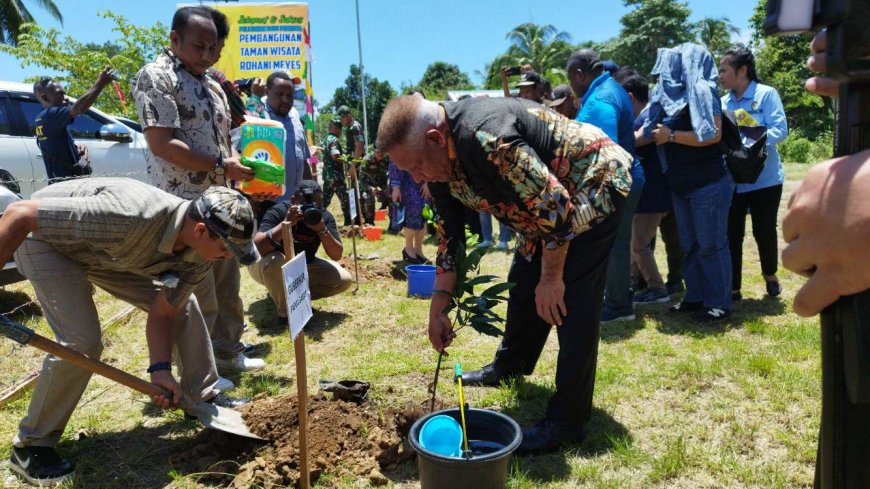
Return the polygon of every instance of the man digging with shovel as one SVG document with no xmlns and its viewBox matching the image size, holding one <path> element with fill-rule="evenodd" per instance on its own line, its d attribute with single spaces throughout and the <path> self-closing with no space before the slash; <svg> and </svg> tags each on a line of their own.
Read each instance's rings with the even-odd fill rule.
<svg viewBox="0 0 870 489">
<path fill-rule="evenodd" d="M 33 193 L 32 199 L 11 204 L 0 219 L 0 259 L 5 263 L 14 254 L 19 270 L 29 279 L 58 343 L 96 359 L 102 352 L 100 323 L 92 296 L 92 284 L 148 312 L 145 330 L 148 345 L 151 383 L 166 390 L 165 395 L 152 395 L 152 402 L 163 408 L 176 407 L 183 398 L 194 403 L 205 401 L 228 407 L 241 403 L 221 395 L 213 389 L 218 377 L 208 331 L 192 289 L 204 279 L 214 261 L 234 257 L 245 266 L 259 259 L 252 241 L 255 225 L 252 209 L 240 193 L 225 187 L 211 187 L 193 201 L 184 200 L 142 182 L 121 178 L 93 178 L 61 182 Z M 91 372 L 49 355 L 45 358 L 26 416 L 20 423 L 9 466 L 31 484 L 55 484 L 74 477 L 73 464 L 59 457 L 54 449 L 91 376 Z M 180 382 L 173 377 L 170 363 L 175 352 Z"/>
</svg>

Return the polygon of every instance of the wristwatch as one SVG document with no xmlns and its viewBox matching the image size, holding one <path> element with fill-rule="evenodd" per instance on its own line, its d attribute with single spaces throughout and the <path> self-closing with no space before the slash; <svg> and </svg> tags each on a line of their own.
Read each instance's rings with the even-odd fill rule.
<svg viewBox="0 0 870 489">
<path fill-rule="evenodd" d="M 668 138 L 668 142 L 673 143 L 675 142 L 675 133 L 674 131 L 670 131 Z"/>
<path fill-rule="evenodd" d="M 216 158 L 213 170 L 216 176 L 224 176 L 226 171 L 225 164 L 223 158 L 219 156 Z"/>
</svg>

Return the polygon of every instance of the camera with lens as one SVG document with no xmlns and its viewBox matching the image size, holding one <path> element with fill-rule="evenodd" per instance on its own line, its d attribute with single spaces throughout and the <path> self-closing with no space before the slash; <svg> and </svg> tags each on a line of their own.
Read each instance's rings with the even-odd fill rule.
<svg viewBox="0 0 870 489">
<path fill-rule="evenodd" d="M 251 92 L 253 84 L 256 78 L 245 78 L 243 79 L 239 79 L 234 82 L 238 89 L 242 92 L 249 96 L 253 93 Z"/>
<path fill-rule="evenodd" d="M 300 208 L 303 214 L 303 219 L 306 224 L 311 225 L 315 225 L 321 222 L 323 215 L 322 211 L 314 201 L 315 190 L 306 188 L 302 190 L 303 202 L 300 206 Z"/>
</svg>

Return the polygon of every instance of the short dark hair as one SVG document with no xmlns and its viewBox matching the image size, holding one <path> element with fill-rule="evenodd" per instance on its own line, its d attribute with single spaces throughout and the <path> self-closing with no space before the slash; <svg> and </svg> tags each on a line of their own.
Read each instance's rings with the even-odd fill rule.
<svg viewBox="0 0 870 489">
<path fill-rule="evenodd" d="M 639 74 L 633 67 L 629 66 L 624 66 L 619 68 L 616 72 L 611 75 L 617 82 L 622 83 L 622 81 L 628 78 Z"/>
<path fill-rule="evenodd" d="M 219 41 L 225 41 L 229 34 L 229 29 L 230 29 L 227 17 L 224 13 L 217 9 L 211 8 L 211 17 L 215 25 L 216 29 L 217 36 Z"/>
<path fill-rule="evenodd" d="M 649 85 L 647 79 L 637 74 L 633 74 L 620 81 L 620 83 L 625 90 L 627 92 L 633 95 L 635 99 L 643 103 L 649 102 Z"/>
<path fill-rule="evenodd" d="M 279 71 L 274 71 L 267 77 L 266 84 L 267 89 L 269 89 L 273 86 L 275 79 L 280 79 L 289 81 L 293 81 L 289 74 L 285 71 L 277 70 Z"/>
<path fill-rule="evenodd" d="M 49 77 L 41 77 L 38 81 L 34 82 L 33 87 L 33 92 L 36 97 L 40 100 L 42 93 L 55 81 Z"/>
<path fill-rule="evenodd" d="M 604 68 L 603 64 L 595 51 L 591 49 L 585 48 L 572 53 L 568 60 L 567 65 L 568 71 L 581 70 L 594 75 L 601 74 Z"/>
<path fill-rule="evenodd" d="M 754 55 L 750 50 L 743 46 L 738 45 L 730 48 L 723 54 L 722 58 L 723 60 L 727 59 L 729 64 L 737 72 L 742 66 L 747 66 L 747 77 L 749 80 L 758 82 Z"/>
<path fill-rule="evenodd" d="M 178 9 L 174 14 L 171 25 L 171 30 L 181 33 L 187 25 L 192 17 L 202 17 L 215 23 L 213 11 L 216 9 L 204 6 L 188 6 Z"/>
</svg>

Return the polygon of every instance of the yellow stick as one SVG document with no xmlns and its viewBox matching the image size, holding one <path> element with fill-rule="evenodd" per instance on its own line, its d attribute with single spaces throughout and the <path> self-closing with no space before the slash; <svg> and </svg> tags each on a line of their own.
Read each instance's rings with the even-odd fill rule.
<svg viewBox="0 0 870 489">
<path fill-rule="evenodd" d="M 467 452 L 469 451 L 465 416 L 464 411 L 465 406 L 463 388 L 461 375 L 457 380 L 459 388 L 460 409 L 462 426 L 463 436 L 464 451 Z"/>
</svg>

